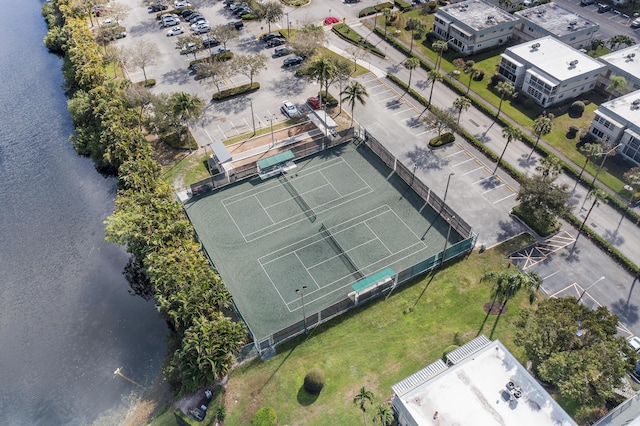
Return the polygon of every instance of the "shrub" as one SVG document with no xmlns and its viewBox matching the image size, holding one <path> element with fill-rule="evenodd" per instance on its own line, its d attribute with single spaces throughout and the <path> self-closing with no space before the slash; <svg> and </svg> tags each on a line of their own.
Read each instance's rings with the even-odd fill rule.
<svg viewBox="0 0 640 426">
<path fill-rule="evenodd" d="M 252 423 L 255 426 L 276 426 L 277 422 L 277 417 L 276 412 L 273 408 L 268 406 L 264 406 L 259 409 L 255 414 Z"/>
<path fill-rule="evenodd" d="M 580 117 L 581 117 L 584 112 L 585 108 L 585 106 L 584 102 L 580 101 L 574 101 L 569 108 L 568 112 L 570 116 L 575 118 Z"/>
<path fill-rule="evenodd" d="M 367 7 L 363 9 L 359 12 L 359 16 L 360 18 L 374 14 L 375 14 L 386 8 L 392 9 L 394 5 L 390 2 L 385 2 L 375 5 L 376 6 Z"/>
<path fill-rule="evenodd" d="M 259 89 L 260 85 L 257 81 L 252 84 L 246 84 L 229 89 L 224 90 L 217 92 L 212 95 L 212 101 L 220 101 L 224 100 L 247 93 L 253 92 Z"/>
<path fill-rule="evenodd" d="M 444 351 L 442 356 L 442 360 L 445 361 L 446 357 L 447 354 L 459 348 L 459 346 L 457 345 L 451 345 L 447 347 L 446 347 Z"/>
<path fill-rule="evenodd" d="M 339 36 L 352 43 L 363 47 L 368 50 L 372 53 L 376 55 L 384 58 L 384 53 L 372 44 L 364 39 L 361 35 L 351 28 L 346 24 L 342 23 L 338 23 L 332 27 L 332 31 L 339 35 Z"/>
<path fill-rule="evenodd" d="M 399 10 L 403 12 L 411 8 L 411 4 L 408 3 L 403 0 L 394 0 L 394 4 Z"/>
<path fill-rule="evenodd" d="M 306 375 L 304 379 L 304 390 L 310 394 L 316 395 L 320 393 L 324 386 L 326 380 L 323 371 L 317 368 L 312 368 Z"/>
<path fill-rule="evenodd" d="M 317 95 L 318 97 L 322 96 L 322 103 L 327 106 L 325 107 L 331 108 L 336 107 L 338 104 L 338 100 L 329 93 L 325 91 L 326 92 L 323 92 L 319 91 Z"/>
<path fill-rule="evenodd" d="M 478 70 L 480 71 L 475 72 L 473 76 L 473 80 L 476 81 L 481 81 L 483 80 L 485 76 L 485 72 L 482 70 Z"/>
<path fill-rule="evenodd" d="M 213 56 L 201 58 L 190 61 L 189 66 L 190 68 L 194 65 L 198 63 L 214 61 L 226 61 L 234 57 L 234 53 L 229 51 L 228 52 L 224 52 Z"/>
<path fill-rule="evenodd" d="M 154 79 L 147 79 L 147 81 L 145 82 L 143 82 L 144 87 L 150 88 L 148 87 L 154 87 L 156 84 L 156 80 Z"/>
<path fill-rule="evenodd" d="M 453 133 L 448 132 L 438 136 L 437 136 L 433 138 L 429 141 L 429 146 L 434 147 L 438 147 L 451 143 L 455 140 L 455 135 L 454 137 Z"/>
<path fill-rule="evenodd" d="M 502 79 L 499 74 L 496 73 L 492 75 L 490 81 L 490 86 L 495 87 Z"/>
<path fill-rule="evenodd" d="M 431 1 L 427 3 L 426 3 L 423 8 L 428 13 L 434 13 L 436 10 L 438 6 L 437 2 L 435 1 Z"/>
<path fill-rule="evenodd" d="M 579 127 L 575 125 L 571 125 L 568 130 L 566 136 L 567 138 L 571 139 L 575 138 L 580 129 L 579 128 Z"/>
</svg>

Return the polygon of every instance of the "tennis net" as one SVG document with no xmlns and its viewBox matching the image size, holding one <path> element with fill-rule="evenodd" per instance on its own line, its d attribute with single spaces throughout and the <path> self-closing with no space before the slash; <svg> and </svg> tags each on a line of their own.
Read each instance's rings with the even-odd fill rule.
<svg viewBox="0 0 640 426">
<path fill-rule="evenodd" d="M 307 203 L 293 186 L 289 180 L 283 172 L 281 177 L 283 178 L 282 182 L 285 187 L 292 197 L 297 203 L 307 216 L 313 223 L 317 218 L 315 213 L 311 207 Z"/>
<path fill-rule="evenodd" d="M 358 279 L 364 278 L 364 274 L 361 273 L 359 269 L 350 257 L 344 250 L 334 237 L 326 226 L 322 223 L 320 230 L 321 233 L 327 237 L 329 243 L 346 265 Z"/>
</svg>

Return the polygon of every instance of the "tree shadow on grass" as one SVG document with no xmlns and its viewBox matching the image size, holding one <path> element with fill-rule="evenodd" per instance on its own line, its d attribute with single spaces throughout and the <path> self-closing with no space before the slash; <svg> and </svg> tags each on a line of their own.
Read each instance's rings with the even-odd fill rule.
<svg viewBox="0 0 640 426">
<path fill-rule="evenodd" d="M 304 386 L 301 386 L 297 394 L 297 400 L 299 404 L 303 406 L 307 406 L 311 405 L 316 402 L 319 396 L 319 393 L 314 395 L 307 392 L 304 388 Z"/>
</svg>

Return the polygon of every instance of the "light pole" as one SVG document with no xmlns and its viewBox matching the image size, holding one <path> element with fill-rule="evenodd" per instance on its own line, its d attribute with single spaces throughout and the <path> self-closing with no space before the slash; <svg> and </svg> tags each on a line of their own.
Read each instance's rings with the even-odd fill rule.
<svg viewBox="0 0 640 426">
<path fill-rule="evenodd" d="M 289 12 L 285 13 L 287 20 L 287 38 L 290 38 L 290 27 L 289 16 Z"/>
<path fill-rule="evenodd" d="M 303 285 L 301 289 L 296 289 L 295 292 L 299 294 L 301 298 L 302 311 L 303 315 L 304 332 L 307 333 L 306 316 L 305 311 L 304 296 L 304 292 L 307 288 L 308 287 Z"/>
<path fill-rule="evenodd" d="M 449 174 L 445 191 L 443 201 L 443 206 L 444 208 L 444 204 L 445 206 L 448 191 L 451 177 L 456 173 L 454 173 L 453 172 Z"/>
<path fill-rule="evenodd" d="M 620 143 L 608 151 L 601 154 L 603 158 L 595 175 L 588 189 L 590 191 L 594 186 L 598 176 L 604 165 L 604 164 L 610 153 L 618 149 L 622 144 Z M 583 209 L 587 199 L 587 197 L 585 197 L 585 199 L 582 205 L 580 210 L 582 210 Z"/>
<path fill-rule="evenodd" d="M 418 165 L 419 164 L 415 163 L 414 164 L 412 175 L 411 182 L 409 185 L 411 187 L 413 185 L 415 178 Z"/>
<path fill-rule="evenodd" d="M 448 240 L 450 236 L 451 226 L 452 228 L 452 222 L 455 218 L 455 216 L 451 216 L 451 217 L 447 219 L 447 221 L 449 225 L 447 235 L 446 237 L 444 246 L 441 260 L 439 266 L 441 267 L 445 260 L 446 251 L 447 247 Z"/>
<path fill-rule="evenodd" d="M 585 293 L 599 282 L 605 279 L 605 278 L 606 277 L 602 276 L 589 286 L 585 289 L 583 290 L 578 299 L 578 303 L 581 300 Z"/>
<path fill-rule="evenodd" d="M 272 146 L 276 145 L 275 144 L 274 135 L 273 123 L 274 119 L 278 119 L 275 116 L 275 114 L 271 114 L 270 116 L 265 116 L 265 120 L 266 119 L 270 120 L 271 133 L 272 139 Z"/>
<path fill-rule="evenodd" d="M 253 108 L 252 99 L 250 99 L 250 105 L 252 120 L 253 132 L 254 137 L 256 133 L 255 122 L 255 117 Z"/>
</svg>

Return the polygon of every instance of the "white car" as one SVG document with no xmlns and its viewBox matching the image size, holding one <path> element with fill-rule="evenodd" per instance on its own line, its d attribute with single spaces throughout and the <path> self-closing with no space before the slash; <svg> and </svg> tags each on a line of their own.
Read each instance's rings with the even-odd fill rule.
<svg viewBox="0 0 640 426">
<path fill-rule="evenodd" d="M 635 351 L 639 353 L 640 353 L 640 337 L 636 336 L 631 336 L 633 337 L 628 338 L 628 343 L 631 348 Z"/>
<path fill-rule="evenodd" d="M 640 19 L 636 19 L 632 21 L 630 25 L 632 28 L 636 28 L 640 27 Z"/>
<path fill-rule="evenodd" d="M 185 1 L 180 1 L 178 0 L 174 2 L 174 8 L 179 8 L 191 6 L 191 5 L 189 2 Z"/>
<path fill-rule="evenodd" d="M 281 107 L 281 112 L 288 117 L 291 118 L 299 115 L 299 113 L 295 105 L 291 102 L 287 100 L 288 101 L 284 101 L 282 106 Z"/>
<path fill-rule="evenodd" d="M 205 25 L 210 25 L 209 21 L 208 21 L 205 19 L 201 19 L 194 22 L 190 25 L 192 29 L 196 29 L 196 27 L 198 27 L 207 24 Z"/>
<path fill-rule="evenodd" d="M 184 33 L 184 29 L 182 27 L 178 26 L 171 29 L 167 32 L 167 36 L 169 37 L 179 35 Z"/>
<path fill-rule="evenodd" d="M 199 34 L 203 34 L 208 33 L 211 29 L 210 25 L 207 23 L 208 24 L 204 24 L 200 25 L 193 29 L 194 33 Z"/>
</svg>

